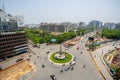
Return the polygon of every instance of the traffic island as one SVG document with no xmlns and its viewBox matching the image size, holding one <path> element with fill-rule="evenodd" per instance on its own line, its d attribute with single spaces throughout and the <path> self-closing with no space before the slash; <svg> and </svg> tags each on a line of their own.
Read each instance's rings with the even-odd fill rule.
<svg viewBox="0 0 120 80">
<path fill-rule="evenodd" d="M 60 65 L 67 64 L 72 61 L 73 57 L 72 55 L 66 52 L 62 52 L 62 54 L 58 53 L 60 52 L 54 52 L 56 53 L 51 53 L 48 58 L 49 58 L 50 62 L 53 62 L 51 63 Z"/>
</svg>

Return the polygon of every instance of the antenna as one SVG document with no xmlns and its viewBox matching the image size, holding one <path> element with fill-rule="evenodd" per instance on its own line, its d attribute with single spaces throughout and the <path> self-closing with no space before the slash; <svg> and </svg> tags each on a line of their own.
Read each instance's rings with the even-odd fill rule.
<svg viewBox="0 0 120 80">
<path fill-rule="evenodd" d="M 5 15 L 5 8 L 3 4 L 2 7 Z"/>
</svg>

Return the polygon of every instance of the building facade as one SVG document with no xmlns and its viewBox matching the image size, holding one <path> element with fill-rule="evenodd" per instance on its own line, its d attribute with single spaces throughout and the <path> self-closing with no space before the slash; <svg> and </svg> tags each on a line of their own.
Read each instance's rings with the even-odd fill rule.
<svg viewBox="0 0 120 80">
<path fill-rule="evenodd" d="M 12 32 L 18 30 L 18 27 L 17 22 L 0 22 L 0 33 L 8 32 Z"/>
<path fill-rule="evenodd" d="M 120 30 L 120 23 L 117 23 L 115 28 L 119 30 Z"/>
<path fill-rule="evenodd" d="M 23 20 L 22 19 L 24 18 L 20 18 L 18 19 L 12 16 L 9 14 L 8 13 L 6 17 L 5 10 L 1 9 L 0 10 L 0 61 L 3 61 L 7 59 L 8 58 L 10 58 L 17 55 L 25 53 L 28 51 L 27 41 L 26 34 L 23 30 L 24 29 L 19 29 L 18 25 L 19 26 L 17 21 L 21 21 L 19 19 Z"/>
<path fill-rule="evenodd" d="M 92 20 L 94 21 L 89 22 L 88 26 L 96 27 L 97 28 L 101 28 L 102 26 L 102 22 L 96 20 Z"/>
<path fill-rule="evenodd" d="M 40 29 L 49 31 L 50 32 L 68 32 L 68 26 L 60 24 L 50 24 L 44 23 L 46 24 L 42 23 L 40 26 Z"/>
<path fill-rule="evenodd" d="M 17 22 L 18 27 L 24 27 L 24 17 L 20 15 L 18 15 L 14 16 L 5 12 L 5 9 L 3 5 L 1 9 L 0 7 L 0 22 Z"/>
<path fill-rule="evenodd" d="M 105 22 L 104 27 L 110 29 L 115 29 L 116 25 L 115 23 L 106 23 Z"/>
<path fill-rule="evenodd" d="M 79 22 L 79 28 L 86 28 L 86 26 L 85 22 Z"/>
<path fill-rule="evenodd" d="M 4 33 L 0 34 L 0 59 L 1 61 L 14 56 L 17 55 L 22 54 L 27 52 L 28 48 L 27 44 L 26 33 L 24 32 L 17 33 L 15 32 L 10 32 L 8 33 Z"/>
</svg>

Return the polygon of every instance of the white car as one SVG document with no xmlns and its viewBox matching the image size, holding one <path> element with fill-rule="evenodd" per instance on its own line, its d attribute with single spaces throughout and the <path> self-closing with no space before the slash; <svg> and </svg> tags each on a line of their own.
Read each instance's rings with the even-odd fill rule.
<svg viewBox="0 0 120 80">
<path fill-rule="evenodd" d="M 75 61 L 71 61 L 70 64 L 72 66 L 76 64 L 76 62 Z"/>
</svg>

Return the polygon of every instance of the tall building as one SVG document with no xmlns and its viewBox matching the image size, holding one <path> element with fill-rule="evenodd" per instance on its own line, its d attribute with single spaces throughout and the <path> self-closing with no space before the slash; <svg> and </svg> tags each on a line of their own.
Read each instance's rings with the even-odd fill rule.
<svg viewBox="0 0 120 80">
<path fill-rule="evenodd" d="M 9 17 L 9 20 L 7 16 L 6 18 L 6 15 L 3 9 L 0 9 L 0 61 L 7 60 L 5 59 L 10 58 L 17 55 L 25 53 L 28 51 L 27 41 L 26 34 L 22 29 L 19 29 L 18 24 L 17 20 L 18 22 L 20 18 L 18 20 L 12 19 L 15 17 L 10 17 L 11 15 L 9 14 L 10 19 Z"/>
<path fill-rule="evenodd" d="M 94 21 L 89 22 L 88 26 L 96 27 L 97 28 L 101 28 L 102 26 L 102 22 L 96 20 L 92 20 Z"/>
<path fill-rule="evenodd" d="M 5 12 L 4 4 L 1 9 L 0 7 L 0 22 L 6 22 L 4 21 L 9 22 L 17 22 L 19 28 L 20 27 L 24 27 L 24 17 L 20 15 L 18 15 L 14 16 Z"/>
<path fill-rule="evenodd" d="M 116 24 L 114 23 L 106 23 L 105 22 L 104 27 L 110 29 L 115 29 Z"/>
<path fill-rule="evenodd" d="M 5 16 L 5 20 L 8 22 L 15 22 L 13 21 L 17 22 L 19 28 L 20 27 L 24 27 L 24 17 L 19 15 L 15 16 L 14 16 L 10 14 L 6 14 Z"/>
<path fill-rule="evenodd" d="M 0 36 L 0 61 L 2 61 L 8 58 L 21 54 L 26 53 L 28 49 L 26 35 L 27 34 L 23 31 L 24 32 L 16 33 L 18 32 L 13 32 L 1 33 Z"/>
<path fill-rule="evenodd" d="M 0 22 L 0 33 L 8 32 L 12 32 L 18 30 L 18 27 L 17 22 Z"/>
<path fill-rule="evenodd" d="M 5 10 L 3 5 L 1 9 L 0 7 L 0 22 L 3 21 L 5 21 Z"/>
<path fill-rule="evenodd" d="M 117 23 L 115 28 L 119 30 L 120 30 L 120 23 Z"/>
<path fill-rule="evenodd" d="M 85 22 L 79 22 L 79 28 L 86 28 L 86 26 Z"/>
</svg>

